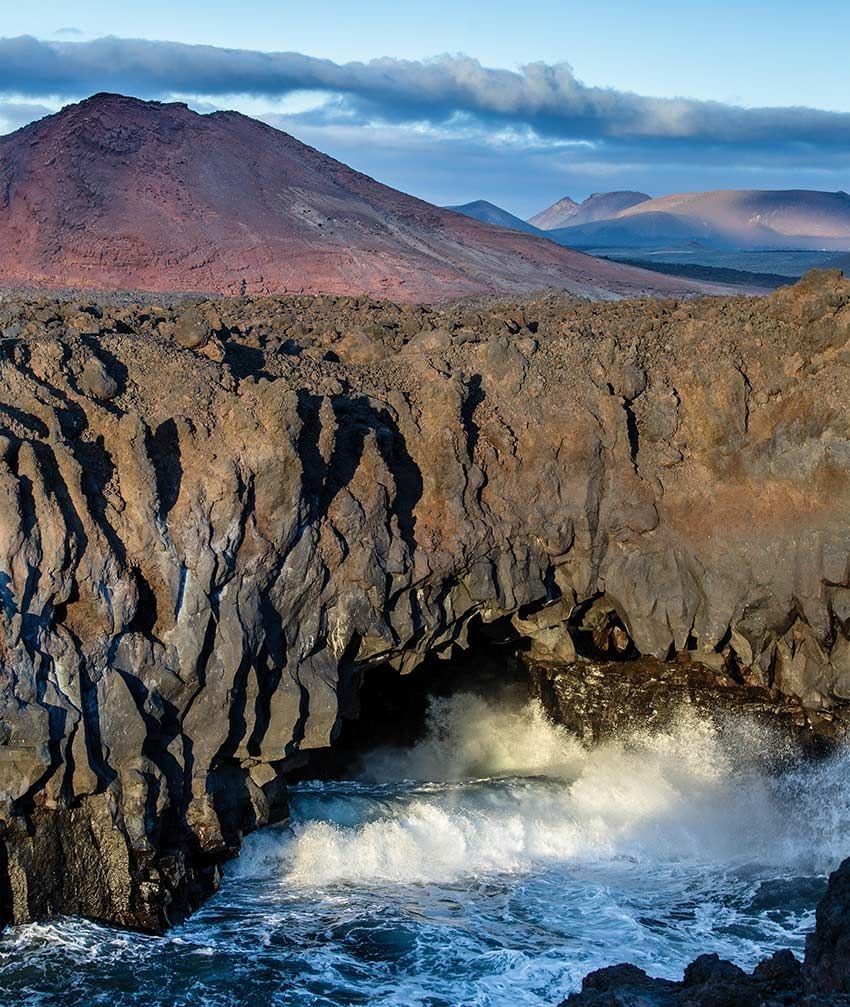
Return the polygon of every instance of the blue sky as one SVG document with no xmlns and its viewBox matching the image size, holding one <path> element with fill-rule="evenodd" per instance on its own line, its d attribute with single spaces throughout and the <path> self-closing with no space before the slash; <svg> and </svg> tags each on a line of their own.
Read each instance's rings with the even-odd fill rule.
<svg viewBox="0 0 850 1007">
<path fill-rule="evenodd" d="M 37 5 L 4 5 L 0 45 L 0 129 L 8 129 L 99 88 L 133 90 L 145 97 L 186 98 L 198 108 L 233 107 L 258 115 L 382 180 L 440 203 L 486 197 L 526 216 L 564 193 L 579 197 L 607 188 L 639 188 L 653 193 L 717 187 L 803 187 L 850 190 L 850 3 L 825 0 L 810 2 L 633 2 L 527 0 L 523 3 L 475 2 L 273 2 L 266 0 L 123 3 L 42 1 Z M 91 41 L 105 35 L 242 50 L 238 57 L 162 47 L 99 47 Z M 277 61 L 272 77 L 257 53 L 304 53 L 311 61 Z M 7 41 L 30 35 L 56 48 L 28 51 Z M 778 109 L 770 115 L 741 112 L 754 108 Z M 491 67 L 514 72 L 506 77 L 486 73 Z M 657 103 L 652 98 L 693 101 Z"/>
</svg>

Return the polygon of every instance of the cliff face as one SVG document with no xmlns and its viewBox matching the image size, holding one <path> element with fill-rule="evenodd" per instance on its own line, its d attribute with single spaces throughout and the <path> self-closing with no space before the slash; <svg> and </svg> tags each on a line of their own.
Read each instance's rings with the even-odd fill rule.
<svg viewBox="0 0 850 1007">
<path fill-rule="evenodd" d="M 408 672 L 425 657 L 464 646 L 470 621 L 510 617 L 537 657 L 568 662 L 583 633 L 597 634 L 601 646 L 698 663 L 796 704 L 801 718 L 824 725 L 850 693 L 850 282 L 826 273 L 766 300 L 592 304 L 556 300 L 448 308 L 441 312 L 347 299 L 230 300 L 169 306 L 6 301 L 0 304 L 0 648 L 0 912 L 5 923 L 69 911 L 155 931 L 182 916 L 215 887 L 218 869 L 245 831 L 285 814 L 284 772 L 305 752 L 331 743 L 341 715 L 356 712 L 358 678 L 369 665 L 388 663 Z"/>
</svg>

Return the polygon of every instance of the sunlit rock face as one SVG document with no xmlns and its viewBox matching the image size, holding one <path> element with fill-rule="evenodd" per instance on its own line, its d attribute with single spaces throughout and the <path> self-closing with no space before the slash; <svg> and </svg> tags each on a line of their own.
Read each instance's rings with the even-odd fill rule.
<svg viewBox="0 0 850 1007">
<path fill-rule="evenodd" d="M 182 917 L 216 887 L 219 868 L 247 831 L 286 815 L 285 774 L 305 753 L 331 745 L 342 717 L 355 715 L 359 679 L 367 667 L 388 664 L 402 672 L 466 646 L 469 624 L 502 621 L 537 661 L 570 662 L 590 643 L 601 653 L 694 663 L 795 707 L 803 724 L 827 724 L 850 694 L 850 413 L 850 283 L 828 272 L 765 300 L 646 301 L 603 305 L 559 299 L 430 310 L 351 298 L 239 299 L 174 305 L 6 300 L 1 304 L 0 415 L 0 554 L 2 919 L 19 922 L 66 911 L 155 931 Z"/>
</svg>

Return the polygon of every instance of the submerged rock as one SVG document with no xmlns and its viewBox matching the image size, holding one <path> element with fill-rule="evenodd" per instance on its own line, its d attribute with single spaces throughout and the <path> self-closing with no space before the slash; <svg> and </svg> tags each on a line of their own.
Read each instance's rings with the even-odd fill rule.
<svg viewBox="0 0 850 1007">
<path fill-rule="evenodd" d="M 286 773 L 310 752 L 332 745 L 343 717 L 356 715 L 359 683 L 378 664 L 404 673 L 466 647 L 472 621 L 527 641 L 533 661 L 568 660 L 591 650 L 619 663 L 604 675 L 648 696 L 622 658 L 678 659 L 730 680 L 709 682 L 709 701 L 758 689 L 759 703 L 809 724 L 837 722 L 848 694 L 850 514 L 850 331 L 846 326 L 850 284 L 828 273 L 770 300 L 596 304 L 558 298 L 429 309 L 354 298 L 238 298 L 210 303 L 4 299 L 0 304 L 0 327 L 10 333 L 0 364 L 0 922 L 21 922 L 67 912 L 156 931 L 181 918 L 215 888 L 221 863 L 237 851 L 243 833 L 286 815 Z M 596 710 L 593 684 L 567 691 L 605 731 L 609 711 Z M 79 380 L 93 354 L 107 363 L 117 387 Z M 670 681 L 656 689 L 653 708 L 673 689 Z"/>
</svg>

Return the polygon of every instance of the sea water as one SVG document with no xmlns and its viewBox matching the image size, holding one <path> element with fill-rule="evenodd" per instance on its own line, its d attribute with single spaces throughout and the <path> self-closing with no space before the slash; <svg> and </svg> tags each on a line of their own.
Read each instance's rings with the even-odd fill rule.
<svg viewBox="0 0 850 1007">
<path fill-rule="evenodd" d="M 538 704 L 462 695 L 432 700 L 427 735 L 410 749 L 374 751 L 355 780 L 302 783 L 293 789 L 291 822 L 250 836 L 239 859 L 228 866 L 222 889 L 197 915 L 161 939 L 71 919 L 18 927 L 0 937 L 0 1000 L 3 1004 L 90 1007 L 247 1007 L 364 1004 L 407 1007 L 555 1005 L 594 968 L 628 960 L 659 976 L 678 978 L 690 959 L 714 951 L 747 968 L 777 948 L 790 947 L 801 956 L 828 873 L 850 850 L 850 756 L 842 753 L 817 764 L 797 762 L 772 735 L 744 721 L 712 725 L 683 710 L 674 731 L 634 735 L 587 749 L 547 720 Z"/>
</svg>

